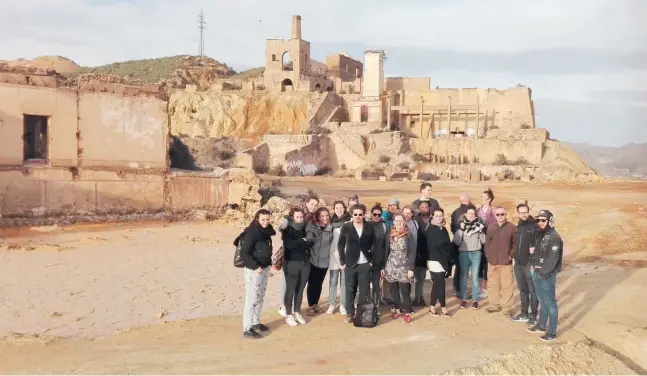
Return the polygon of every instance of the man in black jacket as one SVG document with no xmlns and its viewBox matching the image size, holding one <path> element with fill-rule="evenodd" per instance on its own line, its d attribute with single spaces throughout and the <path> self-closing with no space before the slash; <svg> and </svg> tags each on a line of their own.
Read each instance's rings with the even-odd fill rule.
<svg viewBox="0 0 647 376">
<path fill-rule="evenodd" d="M 530 270 L 530 262 L 531 256 L 529 250 L 534 246 L 534 242 L 538 231 L 536 220 L 530 215 L 527 203 L 522 203 L 517 206 L 517 211 L 519 219 L 515 234 L 516 240 L 516 247 L 514 255 L 514 272 L 520 294 L 521 306 L 520 314 L 514 317 L 512 321 L 528 323 L 528 325 L 533 326 L 537 317 L 538 303 Z"/>
<path fill-rule="evenodd" d="M 383 213 L 382 208 L 378 205 L 376 205 L 371 208 L 371 224 L 373 228 L 375 236 L 375 241 L 371 252 L 372 254 L 371 282 L 372 288 L 372 298 L 378 306 L 381 302 L 381 298 L 384 297 L 384 303 L 389 304 L 390 294 L 385 293 L 382 297 L 380 286 L 381 272 L 386 266 L 387 253 L 386 255 L 389 239 L 389 232 L 386 224 L 382 218 Z"/>
<path fill-rule="evenodd" d="M 561 271 L 563 252 L 563 242 L 560 236 L 554 228 L 554 216 L 549 210 L 541 210 L 537 216 L 539 230 L 534 247 L 530 249 L 530 254 L 537 256 L 532 261 L 532 268 L 533 278 L 535 289 L 539 302 L 539 317 L 536 325 L 527 329 L 532 333 L 545 333 L 540 339 L 543 341 L 551 341 L 556 339 L 558 316 L 558 309 L 555 292 L 556 286 L 556 275 Z M 549 327 L 545 326 L 549 323 Z"/>
<path fill-rule="evenodd" d="M 362 302 L 366 297 L 370 296 L 370 291 L 372 251 L 375 241 L 374 227 L 367 223 L 364 218 L 366 211 L 366 207 L 361 204 L 356 204 L 351 209 L 352 220 L 342 225 L 340 232 L 338 247 L 340 262 L 345 273 L 346 291 L 346 307 L 347 313 L 346 322 L 352 323 L 355 312 L 355 307 L 354 302 L 359 287 L 359 301 Z"/>
</svg>

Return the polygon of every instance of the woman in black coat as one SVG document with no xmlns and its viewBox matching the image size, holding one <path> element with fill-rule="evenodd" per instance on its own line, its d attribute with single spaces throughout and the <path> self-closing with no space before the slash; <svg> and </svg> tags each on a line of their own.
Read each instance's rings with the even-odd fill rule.
<svg viewBox="0 0 647 376">
<path fill-rule="evenodd" d="M 286 290 L 284 301 L 286 312 L 286 323 L 291 326 L 295 326 L 299 324 L 307 324 L 300 312 L 300 308 L 302 303 L 304 290 L 309 277 L 310 269 L 310 248 L 314 245 L 312 241 L 307 239 L 305 216 L 303 209 L 299 208 L 294 208 L 289 212 L 290 220 L 287 226 L 282 232 L 282 236 L 285 260 L 284 265 L 284 272 L 286 283 Z"/>
<path fill-rule="evenodd" d="M 444 211 L 440 208 L 434 208 L 432 218 L 426 232 L 428 256 L 427 267 L 431 273 L 432 281 L 432 287 L 430 307 L 430 313 L 435 316 L 439 316 L 436 310 L 436 303 L 440 303 L 442 316 L 449 317 L 446 306 L 445 289 L 445 274 L 449 269 L 449 263 L 453 246 L 447 230 L 444 226 Z"/>
</svg>

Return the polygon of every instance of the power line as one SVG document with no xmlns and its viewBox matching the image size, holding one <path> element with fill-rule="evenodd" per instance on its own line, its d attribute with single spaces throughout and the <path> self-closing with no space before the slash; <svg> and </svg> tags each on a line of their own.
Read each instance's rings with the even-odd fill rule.
<svg viewBox="0 0 647 376">
<path fill-rule="evenodd" d="M 198 20 L 198 24 L 200 32 L 199 57 L 200 56 L 204 56 L 204 31 L 206 27 L 205 25 L 206 25 L 205 19 L 202 9 L 201 11 Z"/>
</svg>

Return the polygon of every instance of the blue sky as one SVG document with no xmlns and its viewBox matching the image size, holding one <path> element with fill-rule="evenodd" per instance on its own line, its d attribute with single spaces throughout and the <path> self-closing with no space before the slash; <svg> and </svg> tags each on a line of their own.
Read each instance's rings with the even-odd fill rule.
<svg viewBox="0 0 647 376">
<path fill-rule="evenodd" d="M 198 49 L 197 16 L 202 8 L 207 18 L 206 54 L 239 70 L 263 64 L 265 38 L 289 38 L 291 14 L 300 14 L 303 19 L 303 37 L 312 43 L 312 57 L 323 61 L 328 53 L 345 52 L 361 58 L 363 50 L 370 48 L 384 49 L 388 57 L 385 68 L 387 76 L 429 76 L 434 87 L 511 87 L 521 83 L 532 87 L 538 126 L 548 128 L 552 136 L 563 141 L 619 146 L 631 142 L 647 142 L 647 28 L 639 21 L 647 19 L 647 0 L 410 0 L 406 1 L 364 0 L 343 1 L 249 0 L 228 1 L 220 0 L 21 0 L 2 7 L 0 14 L 0 59 L 31 58 L 42 55 L 63 55 L 82 65 L 97 65 L 124 60 L 196 53 Z"/>
</svg>

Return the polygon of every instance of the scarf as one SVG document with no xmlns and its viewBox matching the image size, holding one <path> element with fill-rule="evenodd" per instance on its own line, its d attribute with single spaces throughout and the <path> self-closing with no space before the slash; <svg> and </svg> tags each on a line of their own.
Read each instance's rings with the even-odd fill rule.
<svg viewBox="0 0 647 376">
<path fill-rule="evenodd" d="M 333 214 L 332 219 L 332 223 L 345 222 L 349 221 L 351 220 L 351 216 L 350 213 L 346 212 L 340 217 L 337 216 L 337 214 Z"/>
<path fill-rule="evenodd" d="M 305 221 L 301 223 L 297 223 L 293 221 L 291 221 L 289 225 L 291 227 L 295 230 L 299 231 L 303 230 L 306 224 L 306 222 Z"/>
<path fill-rule="evenodd" d="M 408 235 L 409 230 L 407 225 L 405 225 L 402 230 L 398 230 L 395 226 L 392 227 L 390 231 L 390 237 L 398 239 L 404 237 Z"/>
<path fill-rule="evenodd" d="M 485 226 L 476 218 L 472 221 L 470 221 L 465 218 L 464 217 L 462 224 L 461 223 L 461 228 L 463 231 L 464 236 L 470 236 L 482 232 Z"/>
</svg>

